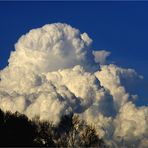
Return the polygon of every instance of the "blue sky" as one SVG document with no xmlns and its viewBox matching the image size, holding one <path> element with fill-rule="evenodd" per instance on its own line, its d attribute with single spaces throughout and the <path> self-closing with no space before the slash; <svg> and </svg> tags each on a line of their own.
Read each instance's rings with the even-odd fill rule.
<svg viewBox="0 0 148 148">
<path fill-rule="evenodd" d="M 147 42 L 148 34 L 148 2 L 0 2 L 0 65 L 0 69 L 4 68 L 7 64 L 7 61 L 11 50 L 14 50 L 14 45 L 17 41 L 19 37 L 23 34 L 27 32 L 31 29 L 40 27 L 45 24 L 49 23 L 62 22 L 67 23 L 77 28 L 82 32 L 87 32 L 93 40 L 93 49 L 106 49 L 112 53 L 110 59 L 111 61 L 115 61 L 116 64 L 123 67 L 136 69 L 137 72 L 145 77 L 145 85 L 148 89 L 148 40 Z M 148 101 L 142 98 L 139 104 L 143 104 L 148 105 Z M 146 89 L 142 89 L 143 96 L 147 96 L 148 97 Z"/>
</svg>

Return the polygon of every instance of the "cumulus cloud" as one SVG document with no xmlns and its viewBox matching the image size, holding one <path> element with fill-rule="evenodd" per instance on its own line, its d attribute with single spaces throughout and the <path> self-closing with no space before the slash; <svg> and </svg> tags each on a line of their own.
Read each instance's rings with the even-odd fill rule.
<svg viewBox="0 0 148 148">
<path fill-rule="evenodd" d="M 93 51 L 91 46 L 92 40 L 86 33 L 82 33 L 78 30 L 66 24 L 57 23 L 55 24 L 49 24 L 37 29 L 33 29 L 21 37 L 15 45 L 15 51 L 12 52 L 9 59 L 9 64 L 7 67 L 0 71 L 0 108 L 5 111 L 9 111 L 13 112 L 18 111 L 21 113 L 26 114 L 31 120 L 37 116 L 38 116 L 40 120 L 46 120 L 52 122 L 56 125 L 60 122 L 61 117 L 64 115 L 68 115 L 72 113 L 76 114 L 88 124 L 92 124 L 96 127 L 98 135 L 104 138 L 108 144 L 120 147 L 123 142 L 127 146 L 134 144 L 144 147 L 148 140 L 148 107 L 137 107 L 134 105 L 134 101 L 138 96 L 135 91 L 129 91 L 129 84 L 135 83 L 136 80 L 140 80 L 143 78 L 137 74 L 135 70 L 122 68 L 112 64 L 106 64 L 106 59 L 111 53 L 105 50 L 101 51 Z"/>
<path fill-rule="evenodd" d="M 98 79 L 103 87 L 108 91 L 109 91 L 111 95 L 112 95 L 116 105 L 117 109 L 118 109 L 123 105 L 129 100 L 133 100 L 138 96 L 135 94 L 129 94 L 126 90 L 126 86 L 121 83 L 129 82 L 125 84 L 127 84 L 131 82 L 130 79 L 141 79 L 141 76 L 138 75 L 135 71 L 136 70 L 130 69 L 125 69 L 112 64 L 109 65 L 107 65 L 101 66 L 101 70 L 96 72 L 95 74 Z"/>
<path fill-rule="evenodd" d="M 64 24 L 56 23 L 58 24 L 54 24 L 46 25 L 41 28 L 31 30 L 30 32 L 25 35 L 22 36 L 15 45 L 15 47 L 16 51 L 11 53 L 11 56 L 9 60 L 9 65 L 12 67 L 23 67 L 27 70 L 32 71 L 47 72 L 65 68 L 70 68 L 76 65 L 82 65 L 86 67 L 89 66 L 88 59 L 90 60 L 88 54 L 90 54 L 91 47 L 91 43 L 92 41 L 86 33 L 81 34 L 80 31 L 68 25 Z M 93 62 L 93 58 L 92 61 L 89 63 Z"/>
<path fill-rule="evenodd" d="M 93 51 L 94 59 L 96 63 L 105 64 L 106 62 L 107 57 L 111 54 L 111 53 L 105 50 L 101 50 L 97 51 Z"/>
</svg>

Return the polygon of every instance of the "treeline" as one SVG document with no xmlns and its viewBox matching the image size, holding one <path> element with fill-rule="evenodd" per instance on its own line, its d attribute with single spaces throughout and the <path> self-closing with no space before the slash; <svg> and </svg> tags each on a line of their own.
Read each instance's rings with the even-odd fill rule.
<svg viewBox="0 0 148 148">
<path fill-rule="evenodd" d="M 106 147 L 104 141 L 97 136 L 95 129 L 91 126 L 86 125 L 84 121 L 80 121 L 77 116 L 64 116 L 61 121 L 59 125 L 56 127 L 51 124 L 52 123 L 46 122 L 42 122 L 37 119 L 39 118 L 37 118 L 32 121 L 28 119 L 25 115 L 20 114 L 17 112 L 13 114 L 9 112 L 4 113 L 4 112 L 0 110 L 0 146 L 37 146 L 60 147 L 97 147 L 104 148 Z"/>
</svg>

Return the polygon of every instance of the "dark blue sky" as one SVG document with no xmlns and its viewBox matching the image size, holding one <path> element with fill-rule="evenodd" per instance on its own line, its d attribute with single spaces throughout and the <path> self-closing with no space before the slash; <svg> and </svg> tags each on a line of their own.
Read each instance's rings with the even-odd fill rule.
<svg viewBox="0 0 148 148">
<path fill-rule="evenodd" d="M 19 37 L 23 34 L 27 32 L 31 29 L 40 27 L 45 24 L 49 23 L 62 22 L 67 23 L 77 28 L 82 32 L 87 32 L 94 42 L 92 47 L 95 49 L 105 49 L 111 51 L 111 55 L 110 60 L 115 61 L 117 65 L 124 67 L 130 67 L 136 69 L 137 72 L 145 76 L 145 85 L 148 88 L 148 27 L 148 2 L 0 2 L 0 69 L 4 68 L 7 64 L 7 61 L 11 50 L 14 50 L 14 45 L 17 41 Z M 148 105 L 148 101 L 142 99 L 139 103 Z M 148 97 L 147 91 L 143 89 L 143 94 Z"/>
</svg>

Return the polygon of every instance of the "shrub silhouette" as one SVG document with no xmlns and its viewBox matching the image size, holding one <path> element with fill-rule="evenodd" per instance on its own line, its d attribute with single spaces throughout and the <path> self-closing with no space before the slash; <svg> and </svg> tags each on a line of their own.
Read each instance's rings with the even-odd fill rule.
<svg viewBox="0 0 148 148">
<path fill-rule="evenodd" d="M 21 114 L 17 112 L 13 114 L 9 112 L 4 113 L 4 112 L 0 110 L 0 146 L 31 146 L 58 147 L 99 147 L 103 148 L 106 147 L 104 141 L 97 136 L 95 129 L 91 126 L 86 125 L 85 122 L 78 119 L 78 116 L 73 115 L 65 116 L 62 117 L 61 121 L 58 126 L 54 126 L 53 124 L 46 121 L 40 121 L 39 118 L 35 118 L 33 121 L 29 120 L 26 116 Z"/>
</svg>

